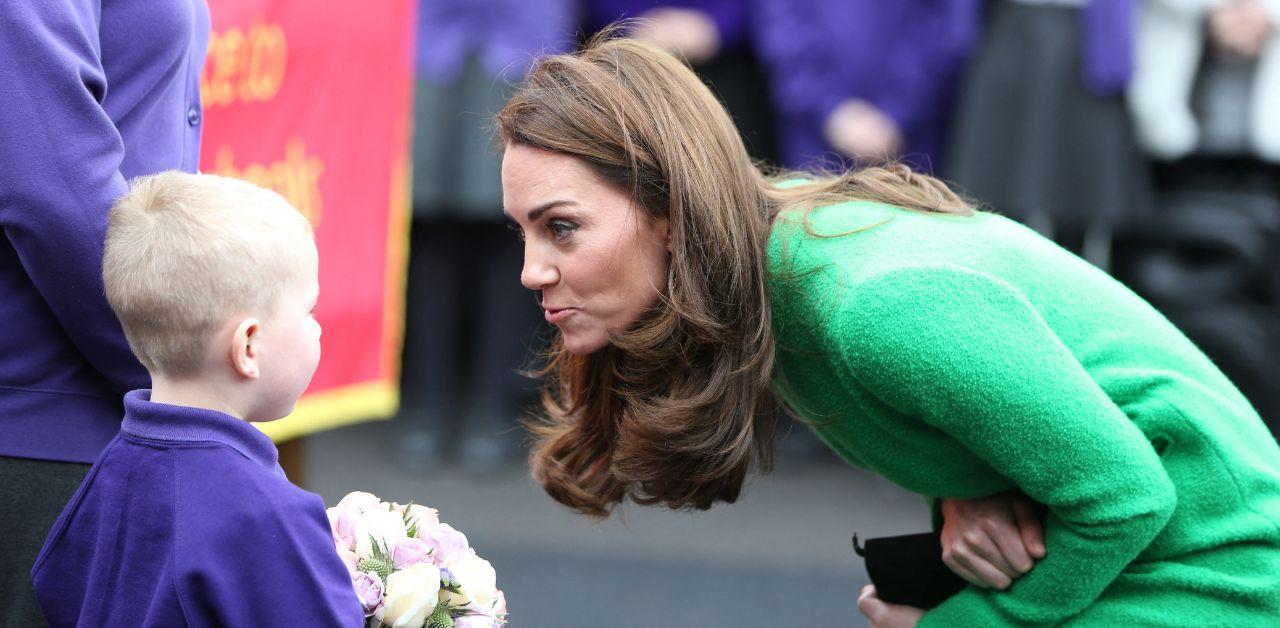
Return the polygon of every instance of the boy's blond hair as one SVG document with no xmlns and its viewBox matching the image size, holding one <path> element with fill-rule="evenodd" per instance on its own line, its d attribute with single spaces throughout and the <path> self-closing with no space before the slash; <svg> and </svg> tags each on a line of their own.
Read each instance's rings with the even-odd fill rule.
<svg viewBox="0 0 1280 628">
<path fill-rule="evenodd" d="M 110 212 L 103 261 L 103 276 L 107 299 L 118 316 L 133 352 L 152 373 L 180 376 L 194 373 L 207 354 L 211 334 L 232 315 L 268 316 L 281 292 L 298 281 L 313 240 L 310 223 L 279 194 L 246 182 L 219 176 L 170 171 L 135 179 Z"/>
</svg>

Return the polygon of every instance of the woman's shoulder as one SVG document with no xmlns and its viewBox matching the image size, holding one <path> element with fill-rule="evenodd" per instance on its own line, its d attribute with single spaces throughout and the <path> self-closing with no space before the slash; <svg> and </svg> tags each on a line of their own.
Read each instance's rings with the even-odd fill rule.
<svg viewBox="0 0 1280 628">
<path fill-rule="evenodd" d="M 777 276 L 819 272 L 825 268 L 841 269 L 839 275 L 846 280 L 872 276 L 898 266 L 944 263 L 951 259 L 962 260 L 968 257 L 967 251 L 984 247 L 995 238 L 1004 237 L 1017 228 L 1011 221 L 989 213 L 977 211 L 970 215 L 935 214 L 912 210 L 874 201 L 852 200 L 808 209 L 792 209 L 779 214 L 775 219 L 769 240 L 768 259 L 770 270 Z"/>
</svg>

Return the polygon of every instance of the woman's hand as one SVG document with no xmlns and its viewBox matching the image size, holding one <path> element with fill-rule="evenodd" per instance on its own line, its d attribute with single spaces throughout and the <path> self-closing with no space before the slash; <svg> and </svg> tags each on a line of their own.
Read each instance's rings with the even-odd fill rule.
<svg viewBox="0 0 1280 628">
<path fill-rule="evenodd" d="M 941 506 L 944 521 L 941 537 L 943 561 L 953 571 L 976 586 L 1005 589 L 1016 579 L 1030 570 L 1035 561 L 1044 556 L 1043 529 L 1033 510 L 1033 502 L 1018 493 L 1003 493 L 992 497 L 968 500 L 964 499 L 942 499 Z"/>
<path fill-rule="evenodd" d="M 873 585 L 867 585 L 862 590 L 858 599 L 858 608 L 870 621 L 871 628 L 915 628 L 924 611 L 915 607 L 886 603 L 880 599 Z"/>
</svg>

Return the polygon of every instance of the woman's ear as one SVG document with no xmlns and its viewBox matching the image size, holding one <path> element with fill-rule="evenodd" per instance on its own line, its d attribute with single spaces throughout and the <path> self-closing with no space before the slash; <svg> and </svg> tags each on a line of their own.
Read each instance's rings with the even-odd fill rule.
<svg viewBox="0 0 1280 628">
<path fill-rule="evenodd" d="M 258 342 L 260 332 L 260 323 L 254 318 L 246 318 L 238 324 L 233 334 L 230 357 L 233 367 L 240 376 L 246 379 L 257 379 L 261 376 L 257 341 Z"/>
<path fill-rule="evenodd" d="M 670 221 L 665 215 L 654 220 L 654 231 L 656 239 L 663 244 L 665 250 L 670 253 L 672 249 Z"/>
</svg>

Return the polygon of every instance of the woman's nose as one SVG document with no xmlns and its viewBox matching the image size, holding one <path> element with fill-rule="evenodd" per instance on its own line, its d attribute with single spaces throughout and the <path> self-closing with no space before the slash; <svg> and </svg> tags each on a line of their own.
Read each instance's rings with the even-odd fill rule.
<svg viewBox="0 0 1280 628">
<path fill-rule="evenodd" d="M 554 265 L 540 259 L 529 251 L 530 246 L 526 245 L 525 257 L 521 275 L 521 284 L 528 289 L 535 291 L 543 290 L 554 285 L 559 279 L 558 271 Z"/>
</svg>

